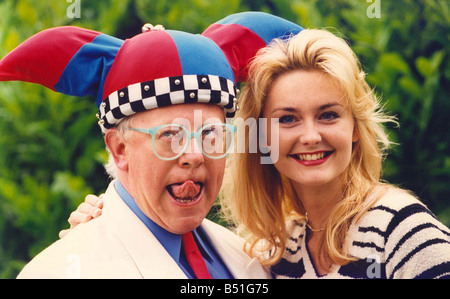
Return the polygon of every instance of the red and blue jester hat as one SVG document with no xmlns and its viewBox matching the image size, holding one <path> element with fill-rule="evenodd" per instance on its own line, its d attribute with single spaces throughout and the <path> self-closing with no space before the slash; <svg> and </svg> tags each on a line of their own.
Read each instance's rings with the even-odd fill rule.
<svg viewBox="0 0 450 299">
<path fill-rule="evenodd" d="M 145 31 L 125 41 L 99 32 L 72 26 L 57 27 L 45 30 L 33 36 L 24 42 L 0 61 L 0 81 L 26 81 L 40 84 L 55 91 L 74 96 L 94 95 L 98 110 L 99 124 L 103 132 L 115 126 L 125 117 L 146 110 L 177 104 L 198 102 L 216 104 L 223 107 L 227 117 L 233 117 L 236 110 L 236 82 L 247 80 L 246 68 L 249 60 L 254 57 L 257 51 L 268 44 L 275 38 L 281 38 L 296 34 L 304 29 L 294 23 L 269 14 L 258 12 L 246 12 L 231 15 L 212 25 L 200 35 L 165 29 L 161 26 L 147 26 Z"/>
</svg>

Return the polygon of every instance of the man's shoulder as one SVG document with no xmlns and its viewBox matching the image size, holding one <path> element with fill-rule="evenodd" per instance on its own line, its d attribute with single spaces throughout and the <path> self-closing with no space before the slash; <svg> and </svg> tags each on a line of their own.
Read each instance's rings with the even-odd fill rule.
<svg viewBox="0 0 450 299">
<path fill-rule="evenodd" d="M 83 273 L 90 273 L 89 275 L 95 276 L 101 272 L 103 267 L 112 261 L 116 262 L 121 255 L 124 261 L 126 256 L 123 253 L 123 248 L 113 233 L 105 224 L 101 217 L 84 224 L 79 225 L 63 238 L 55 242 L 41 252 L 26 265 L 17 278 L 80 278 L 84 276 Z"/>
<path fill-rule="evenodd" d="M 265 268 L 262 267 L 258 261 L 257 258 L 251 257 L 244 251 L 244 247 L 245 241 L 230 229 L 213 222 L 207 219 L 205 219 L 202 224 L 202 228 L 204 229 L 217 252 L 222 258 L 226 265 L 236 278 L 270 278 Z"/>
<path fill-rule="evenodd" d="M 243 239 L 242 239 L 235 233 L 229 228 L 227 228 L 223 226 L 208 219 L 205 219 L 202 224 L 202 227 L 207 228 L 209 234 L 213 233 L 216 235 L 220 235 L 221 238 L 224 238 L 224 240 L 228 240 L 232 242 L 243 242 Z"/>
<path fill-rule="evenodd" d="M 231 230 L 225 227 L 211 221 L 207 219 L 205 219 L 202 224 L 202 227 L 211 242 L 218 251 L 223 253 L 236 255 L 234 256 L 236 257 L 241 255 L 243 259 L 243 263 L 250 258 L 244 251 L 244 245 L 245 241 L 235 233 Z"/>
</svg>

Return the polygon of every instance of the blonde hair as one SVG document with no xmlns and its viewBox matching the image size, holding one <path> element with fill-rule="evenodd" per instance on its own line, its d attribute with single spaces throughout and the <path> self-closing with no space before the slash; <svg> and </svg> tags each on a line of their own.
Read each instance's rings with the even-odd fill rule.
<svg viewBox="0 0 450 299">
<path fill-rule="evenodd" d="M 345 252 L 344 245 L 345 237 L 351 222 L 360 218 L 370 207 L 379 196 L 370 196 L 371 200 L 366 200 L 369 194 L 373 194 L 374 187 L 380 185 L 381 168 L 384 151 L 391 145 L 381 123 L 395 120 L 382 112 L 379 101 L 365 80 L 365 75 L 355 54 L 344 40 L 325 30 L 306 29 L 286 41 L 278 40 L 259 51 L 249 68 L 249 78 L 239 99 L 240 110 L 236 116 L 244 119 L 261 117 L 263 107 L 272 84 L 279 75 L 294 70 L 321 71 L 337 82 L 344 92 L 355 121 L 355 128 L 360 140 L 354 145 L 350 164 L 342 176 L 345 188 L 342 199 L 331 212 L 320 247 L 327 260 L 342 265 L 353 260 Z M 222 203 L 225 212 L 236 225 L 248 233 L 246 251 L 254 255 L 256 249 L 266 253 L 270 248 L 270 253 L 258 257 L 264 265 L 274 265 L 284 253 L 287 234 L 285 225 L 290 216 L 299 217 L 306 215 L 304 209 L 289 180 L 276 170 L 274 166 L 260 163 L 261 153 L 248 153 L 249 139 L 246 133 L 246 154 L 235 154 L 230 156 Z M 266 244 L 261 249 L 257 244 Z"/>
</svg>

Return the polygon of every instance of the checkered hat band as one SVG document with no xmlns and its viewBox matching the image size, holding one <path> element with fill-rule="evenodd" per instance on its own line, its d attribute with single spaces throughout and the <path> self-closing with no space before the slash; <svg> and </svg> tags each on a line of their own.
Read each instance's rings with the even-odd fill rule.
<svg viewBox="0 0 450 299">
<path fill-rule="evenodd" d="M 224 78 L 212 75 L 183 75 L 185 76 L 168 77 L 140 83 L 133 84 L 127 87 L 114 92 L 106 98 L 100 106 L 99 111 L 100 120 L 99 123 L 103 130 L 114 127 L 123 118 L 142 111 L 163 107 L 176 104 L 193 103 L 203 103 L 216 104 L 223 107 L 227 117 L 233 117 L 236 109 L 234 101 L 236 94 L 235 86 L 233 82 Z"/>
</svg>

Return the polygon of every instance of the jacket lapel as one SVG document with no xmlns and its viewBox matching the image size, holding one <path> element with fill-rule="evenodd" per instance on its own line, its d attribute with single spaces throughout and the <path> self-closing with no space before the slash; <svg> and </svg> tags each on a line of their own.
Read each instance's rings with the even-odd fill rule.
<svg viewBox="0 0 450 299">
<path fill-rule="evenodd" d="M 210 241 L 213 245 L 218 254 L 222 257 L 223 262 L 225 263 L 229 270 L 236 279 L 247 279 L 252 278 L 256 279 L 267 278 L 271 278 L 265 268 L 261 266 L 257 259 L 249 257 L 243 250 L 244 241 L 240 238 L 225 228 L 206 219 L 205 219 L 201 226 L 204 230 Z"/>
<path fill-rule="evenodd" d="M 181 269 L 142 221 L 133 213 L 116 192 L 113 180 L 110 184 L 104 196 L 104 205 L 102 216 L 107 224 L 112 230 L 125 248 L 129 257 L 133 260 L 135 266 L 141 274 L 142 278 L 155 279 L 167 278 L 186 279 L 187 277 Z M 243 240 L 238 237 L 225 228 L 206 219 L 202 222 L 202 227 L 205 231 L 210 241 L 232 274 L 236 279 L 255 278 L 269 278 L 267 271 L 260 265 L 256 258 L 251 258 L 243 252 Z"/>
<path fill-rule="evenodd" d="M 104 197 L 104 206 L 102 214 L 109 227 L 113 230 L 131 258 L 141 274 L 143 278 L 187 278 L 184 273 L 142 221 L 133 213 L 120 197 L 115 190 L 113 181 L 109 186 Z"/>
</svg>

